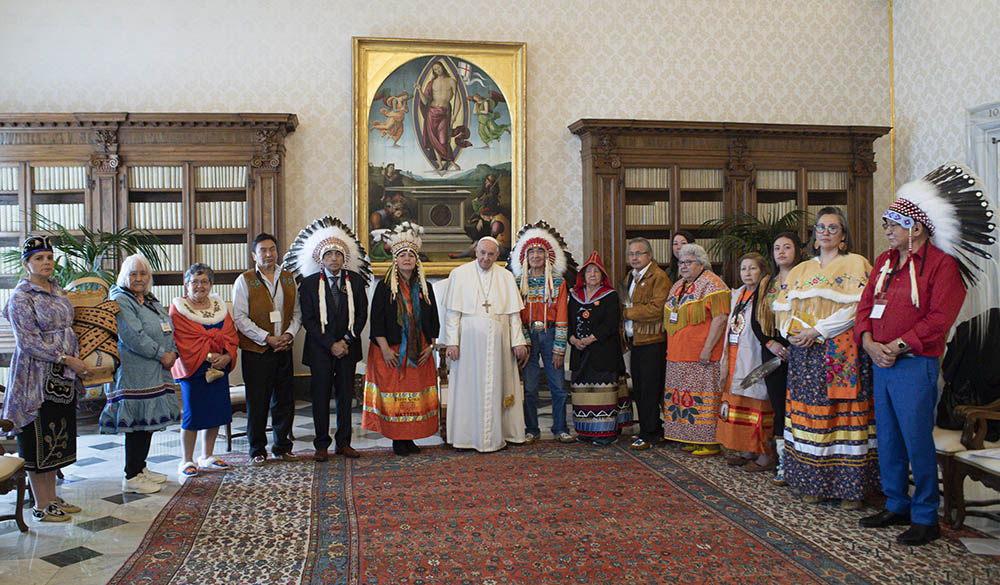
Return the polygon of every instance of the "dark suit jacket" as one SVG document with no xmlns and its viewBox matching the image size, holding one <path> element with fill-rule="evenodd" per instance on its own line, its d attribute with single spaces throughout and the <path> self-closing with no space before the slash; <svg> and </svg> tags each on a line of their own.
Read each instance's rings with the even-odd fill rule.
<svg viewBox="0 0 1000 585">
<path fill-rule="evenodd" d="M 347 331 L 348 317 L 348 306 L 346 293 L 342 291 L 337 293 L 340 297 L 339 310 L 334 311 L 335 303 L 329 285 L 323 287 L 326 298 L 327 322 L 325 332 L 321 332 L 318 291 L 321 271 L 309 276 L 302 280 L 299 286 L 299 293 L 302 323 L 307 332 L 303 349 L 303 363 L 308 366 L 319 365 L 321 361 L 334 359 L 329 350 L 336 341 L 343 340 L 349 342 L 349 352 L 347 357 L 358 362 L 362 356 L 360 336 L 367 322 L 368 308 L 365 281 L 360 275 L 354 272 L 343 270 L 350 277 L 354 301 L 354 326 L 351 331 Z"/>
</svg>

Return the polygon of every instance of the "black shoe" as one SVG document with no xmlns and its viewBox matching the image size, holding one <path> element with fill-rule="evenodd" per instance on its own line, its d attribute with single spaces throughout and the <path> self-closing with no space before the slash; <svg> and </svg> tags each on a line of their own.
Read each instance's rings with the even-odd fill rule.
<svg viewBox="0 0 1000 585">
<path fill-rule="evenodd" d="M 898 514 L 888 510 L 884 509 L 876 514 L 864 517 L 859 520 L 859 526 L 866 528 L 880 528 L 895 525 L 906 525 L 910 523 L 910 516 L 907 514 Z"/>
<path fill-rule="evenodd" d="M 925 525 L 912 523 L 909 528 L 896 538 L 897 543 L 912 546 L 920 546 L 932 542 L 940 537 L 940 530 L 939 525 Z"/>
<path fill-rule="evenodd" d="M 410 454 L 410 452 L 406 444 L 406 441 L 398 440 L 393 440 L 392 448 L 395 454 L 401 456 L 406 456 Z"/>
<path fill-rule="evenodd" d="M 405 442 L 408 453 L 412 454 L 416 454 L 421 452 L 420 446 L 417 446 L 413 440 L 407 440 Z"/>
</svg>

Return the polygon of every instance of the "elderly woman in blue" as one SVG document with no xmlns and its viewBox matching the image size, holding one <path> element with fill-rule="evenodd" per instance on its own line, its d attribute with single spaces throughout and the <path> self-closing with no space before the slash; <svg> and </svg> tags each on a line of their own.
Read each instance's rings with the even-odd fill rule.
<svg viewBox="0 0 1000 585">
<path fill-rule="evenodd" d="M 171 320 L 167 311 L 150 292 L 153 280 L 151 266 L 143 256 L 137 254 L 125 258 L 109 297 L 118 304 L 118 347 L 121 363 L 116 373 L 114 385 L 100 419 L 101 433 L 124 433 L 125 461 L 122 489 L 127 493 L 156 493 L 167 476 L 150 470 L 145 466 L 153 432 L 180 422 L 180 407 L 175 392 L 177 387 L 170 369 L 178 357 Z"/>
</svg>

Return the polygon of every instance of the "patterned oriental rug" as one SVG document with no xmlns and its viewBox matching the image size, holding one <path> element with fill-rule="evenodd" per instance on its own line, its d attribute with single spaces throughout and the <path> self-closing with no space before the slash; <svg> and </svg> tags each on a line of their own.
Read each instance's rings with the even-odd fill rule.
<svg viewBox="0 0 1000 585">
<path fill-rule="evenodd" d="M 699 461 L 671 448 L 635 453 L 620 445 L 607 448 L 544 442 L 487 455 L 441 447 L 426 449 L 422 455 L 400 458 L 387 451 L 368 451 L 358 460 L 333 459 L 328 463 L 274 463 L 258 469 L 239 464 L 226 473 L 209 473 L 187 481 L 158 516 L 138 549 L 108 584 L 286 584 L 290 585 L 463 584 L 786 584 L 1000 583 L 1000 559 L 968 554 L 956 538 L 976 533 L 945 530 L 941 540 L 917 549 L 894 544 L 898 529 L 861 530 L 856 521 L 874 508 L 849 513 L 834 505 L 806 505 L 787 488 L 774 488 L 764 474 L 750 474 L 727 468 L 719 458 Z"/>
</svg>

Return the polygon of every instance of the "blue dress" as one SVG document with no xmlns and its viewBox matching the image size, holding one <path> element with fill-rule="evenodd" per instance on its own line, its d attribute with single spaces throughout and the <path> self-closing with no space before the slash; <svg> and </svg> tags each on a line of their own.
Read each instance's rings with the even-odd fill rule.
<svg viewBox="0 0 1000 585">
<path fill-rule="evenodd" d="M 115 382 L 108 395 L 108 400 L 100 416 L 100 432 L 107 433 L 160 430 L 179 421 L 181 412 L 175 391 L 176 387 L 170 370 L 163 368 L 159 358 L 164 354 L 176 350 L 170 316 L 161 304 L 151 295 L 146 296 L 141 306 L 130 290 L 112 286 L 109 297 L 119 305 L 118 320 L 118 347 L 121 363 L 115 375 Z"/>
<path fill-rule="evenodd" d="M 232 421 L 232 409 L 230 401 L 228 377 L 232 364 L 226 368 L 225 375 L 210 383 L 206 381 L 205 374 L 209 367 L 208 361 L 202 363 L 195 373 L 189 377 L 177 380 L 181 386 L 183 402 L 183 413 L 180 427 L 185 430 L 199 430 L 219 427 L 228 424 Z M 201 325 L 206 329 L 218 329 L 223 327 L 223 321 L 210 325 Z"/>
</svg>

